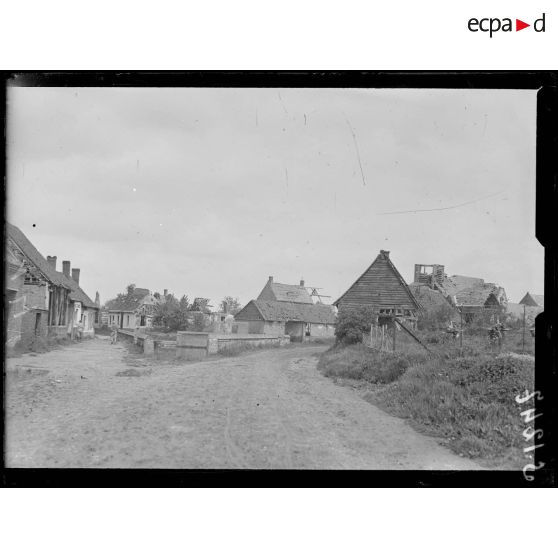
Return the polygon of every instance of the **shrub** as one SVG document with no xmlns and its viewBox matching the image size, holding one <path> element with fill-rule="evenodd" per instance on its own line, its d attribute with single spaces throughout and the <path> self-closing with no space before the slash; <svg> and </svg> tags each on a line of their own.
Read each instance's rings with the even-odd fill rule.
<svg viewBox="0 0 558 558">
<path fill-rule="evenodd" d="M 357 309 L 346 309 L 342 308 L 339 312 L 336 320 L 335 333 L 336 338 L 339 343 L 346 345 L 361 343 L 364 335 L 370 331 L 371 324 L 375 319 L 375 314 L 372 307 L 361 307 Z"/>
<path fill-rule="evenodd" d="M 402 354 L 381 352 L 367 347 L 361 344 L 356 344 L 349 347 L 335 347 L 321 354 L 318 363 L 318 367 L 327 377 L 340 377 L 363 380 L 373 383 L 391 383 L 401 376 L 410 365 L 410 361 L 408 357 Z"/>
</svg>

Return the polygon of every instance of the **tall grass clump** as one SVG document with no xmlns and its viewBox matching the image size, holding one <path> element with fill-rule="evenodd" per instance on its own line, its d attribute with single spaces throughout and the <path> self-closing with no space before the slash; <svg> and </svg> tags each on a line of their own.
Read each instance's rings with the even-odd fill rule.
<svg viewBox="0 0 558 558">
<path fill-rule="evenodd" d="M 339 345 L 321 354 L 318 363 L 318 368 L 328 377 L 340 377 L 367 381 L 373 383 L 386 384 L 397 380 L 410 367 L 413 360 L 404 354 L 382 352 L 367 347 L 362 344 L 356 344 L 345 347 Z"/>
<path fill-rule="evenodd" d="M 410 367 L 398 381 L 383 391 L 372 395 L 373 401 L 389 412 L 401 417 L 411 419 L 428 430 L 432 434 L 446 438 L 450 447 L 458 453 L 472 457 L 484 457 L 493 458 L 506 456 L 524 460 L 522 450 L 524 443 L 522 432 L 525 426 L 514 397 L 525 390 L 534 390 L 534 363 L 506 356 L 502 358 L 485 356 L 430 360 Z"/>
</svg>

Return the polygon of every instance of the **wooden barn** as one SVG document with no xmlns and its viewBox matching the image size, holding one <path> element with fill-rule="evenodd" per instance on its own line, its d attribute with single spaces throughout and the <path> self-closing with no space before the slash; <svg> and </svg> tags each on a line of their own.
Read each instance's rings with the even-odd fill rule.
<svg viewBox="0 0 558 558">
<path fill-rule="evenodd" d="M 376 309 L 379 318 L 395 316 L 415 327 L 417 319 L 417 313 L 421 306 L 392 262 L 389 257 L 389 251 L 382 250 L 373 262 L 353 284 L 334 304 L 339 310 L 363 307 L 367 306 Z"/>
</svg>

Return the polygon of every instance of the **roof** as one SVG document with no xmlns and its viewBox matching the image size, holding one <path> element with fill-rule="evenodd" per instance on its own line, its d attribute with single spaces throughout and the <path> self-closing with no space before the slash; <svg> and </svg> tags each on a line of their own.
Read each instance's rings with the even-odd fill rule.
<svg viewBox="0 0 558 558">
<path fill-rule="evenodd" d="M 412 283 L 409 287 L 411 291 L 420 304 L 423 310 L 430 311 L 445 307 L 453 308 L 453 307 L 446 297 L 438 290 L 433 289 L 427 285 L 416 283 Z M 454 312 L 458 313 L 455 309 Z"/>
<path fill-rule="evenodd" d="M 283 302 L 263 300 L 252 300 L 241 310 L 235 316 L 235 320 L 240 321 L 244 319 L 248 319 L 254 310 L 264 321 L 278 321 L 283 322 L 290 321 L 310 323 L 335 324 L 335 312 L 332 306 L 321 304 L 304 304 L 289 302 Z"/>
<path fill-rule="evenodd" d="M 445 277 L 440 286 L 442 287 L 446 294 L 451 296 L 467 289 L 472 289 L 476 287 L 480 287 L 485 284 L 483 278 L 478 278 L 459 275 L 454 275 L 450 277 Z"/>
<path fill-rule="evenodd" d="M 140 308 L 144 304 L 156 304 L 159 302 L 150 293 L 148 289 L 135 288 L 132 293 L 121 294 L 106 303 L 104 307 L 106 311 L 113 312 L 133 312 Z"/>
<path fill-rule="evenodd" d="M 389 252 L 382 250 L 372 263 L 344 294 L 333 303 L 336 307 L 341 303 L 354 306 L 362 306 L 366 305 L 375 306 L 405 307 L 419 309 L 420 305 L 403 278 L 389 258 Z"/>
<path fill-rule="evenodd" d="M 13 241 L 29 260 L 41 273 L 47 280 L 57 286 L 66 286 L 64 280 L 64 275 L 56 271 L 38 251 L 35 247 L 23 233 L 19 228 L 9 223 L 6 223 L 6 229 L 7 237 Z"/>
<path fill-rule="evenodd" d="M 461 290 L 455 294 L 456 302 L 458 306 L 484 306 L 487 302 L 491 294 L 497 295 L 499 288 L 495 284 L 486 283 Z M 495 303 L 498 303 L 497 298 Z"/>
<path fill-rule="evenodd" d="M 302 285 L 293 285 L 274 282 L 271 276 L 264 288 L 258 297 L 258 300 L 269 300 L 281 302 L 290 302 L 308 304 L 313 304 L 312 299 L 305 287 Z"/>
<path fill-rule="evenodd" d="M 81 302 L 84 306 L 97 308 L 98 306 L 88 296 L 79 285 L 70 277 L 68 277 L 62 273 L 55 270 L 39 252 L 19 228 L 6 222 L 6 228 L 7 234 L 29 260 L 44 276 L 47 280 L 56 286 L 60 286 L 64 287 L 70 291 L 69 297 L 71 300 Z"/>
<path fill-rule="evenodd" d="M 520 300 L 519 304 L 524 304 L 530 306 L 539 306 L 544 308 L 544 295 L 538 295 L 527 292 L 525 296 Z"/>
<path fill-rule="evenodd" d="M 74 301 L 81 302 L 84 306 L 88 307 L 99 308 L 99 305 L 95 303 L 71 277 L 68 277 L 61 273 L 63 280 L 65 286 L 70 289 L 69 298 Z"/>
</svg>

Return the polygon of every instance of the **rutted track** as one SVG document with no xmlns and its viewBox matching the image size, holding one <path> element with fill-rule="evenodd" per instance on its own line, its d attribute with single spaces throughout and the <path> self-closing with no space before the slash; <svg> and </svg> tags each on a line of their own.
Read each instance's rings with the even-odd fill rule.
<svg viewBox="0 0 558 558">
<path fill-rule="evenodd" d="M 314 354 L 323 348 L 311 346 L 259 351 L 233 358 L 185 364 L 165 363 L 143 359 L 126 360 L 127 350 L 121 346 L 111 346 L 107 340 L 97 339 L 77 346 L 39 356 L 9 360 L 7 369 L 33 364 L 51 372 L 36 377 L 8 374 L 6 408 L 6 458 L 8 467 L 137 467 L 180 468 L 423 469 L 467 469 L 480 468 L 473 462 L 456 456 L 430 438 L 415 432 L 402 420 L 388 415 L 365 401 L 355 391 L 336 385 L 316 371 Z M 153 370 L 150 374 L 134 377 L 122 377 L 115 374 L 135 365 Z"/>
</svg>

